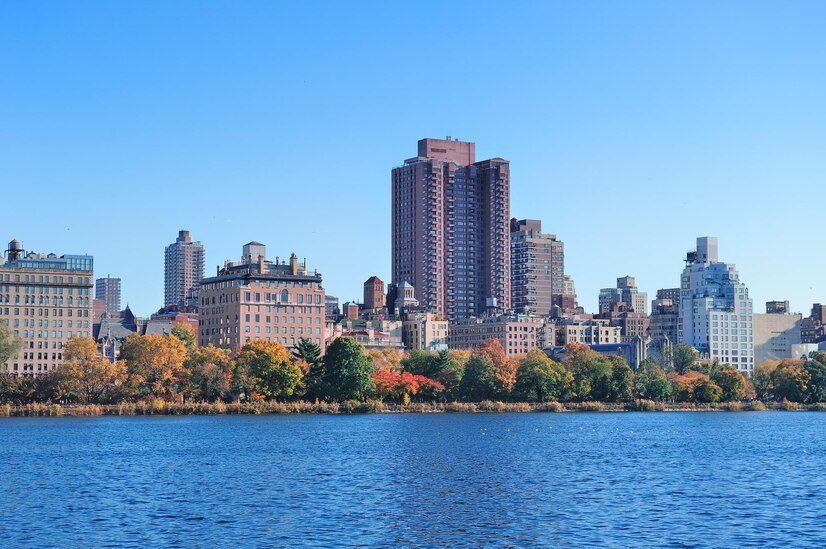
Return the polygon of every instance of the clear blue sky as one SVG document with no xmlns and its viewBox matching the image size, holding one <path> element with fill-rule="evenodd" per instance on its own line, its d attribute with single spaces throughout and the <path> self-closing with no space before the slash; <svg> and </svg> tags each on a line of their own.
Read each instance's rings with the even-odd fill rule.
<svg viewBox="0 0 826 549">
<path fill-rule="evenodd" d="M 124 298 L 142 315 L 163 305 L 163 248 L 185 227 L 207 247 L 207 274 L 227 258 L 238 259 L 242 243 L 255 239 L 267 244 L 270 256 L 296 253 L 322 272 L 328 292 L 346 299 L 361 298 L 361 283 L 373 273 L 390 280 L 390 169 L 415 153 L 417 138 L 452 136 L 477 142 L 477 157 L 501 156 L 512 161 L 512 216 L 538 218 L 566 243 L 566 271 L 575 278 L 581 303 L 594 310 L 599 289 L 630 273 L 645 292 L 678 285 L 683 256 L 699 235 L 718 235 L 721 259 L 736 263 L 760 312 L 766 299 L 787 299 L 801 312 L 826 298 L 824 189 L 826 185 L 826 2 L 529 2 L 523 3 L 265 2 L 4 2 L 0 7 L 0 239 L 20 238 L 32 250 L 94 254 L 97 274 L 123 277 Z"/>
</svg>

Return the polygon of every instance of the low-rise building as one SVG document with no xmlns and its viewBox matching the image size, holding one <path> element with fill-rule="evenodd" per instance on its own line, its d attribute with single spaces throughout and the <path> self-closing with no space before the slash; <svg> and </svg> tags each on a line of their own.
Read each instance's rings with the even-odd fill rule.
<svg viewBox="0 0 826 549">
<path fill-rule="evenodd" d="M 754 355 L 755 364 L 759 364 L 769 360 L 778 360 L 794 358 L 800 358 L 793 353 L 793 346 L 801 344 L 801 335 L 802 315 L 787 313 L 768 313 L 769 310 L 781 310 L 788 311 L 788 302 L 785 303 L 785 307 L 779 308 L 775 304 L 784 302 L 770 302 L 766 304 L 767 314 L 754 313 L 753 320 Z"/>
<path fill-rule="evenodd" d="M 509 356 L 516 356 L 524 354 L 533 349 L 544 347 L 543 339 L 544 333 L 543 327 L 545 322 L 543 318 L 531 315 L 519 314 L 502 314 L 482 317 L 472 317 L 449 324 L 448 344 L 450 349 L 472 349 L 491 339 L 498 339 Z"/>
<path fill-rule="evenodd" d="M 449 327 L 447 320 L 441 320 L 433 313 L 411 313 L 403 322 L 403 331 L 402 333 L 404 345 L 407 349 L 411 349 L 431 351 L 439 351 L 448 349 Z"/>
<path fill-rule="evenodd" d="M 581 343 L 589 346 L 622 343 L 621 327 L 611 326 L 609 321 L 605 319 L 579 319 L 573 318 L 556 324 L 556 346 L 563 347 L 569 343 Z"/>
</svg>

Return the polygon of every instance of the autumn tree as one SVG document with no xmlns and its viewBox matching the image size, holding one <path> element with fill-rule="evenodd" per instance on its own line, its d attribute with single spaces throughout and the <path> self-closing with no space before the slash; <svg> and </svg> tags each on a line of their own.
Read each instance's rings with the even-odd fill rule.
<svg viewBox="0 0 826 549">
<path fill-rule="evenodd" d="M 544 352 L 539 349 L 533 349 L 518 361 L 516 380 L 513 393 L 514 397 L 522 401 L 535 402 L 560 401 L 567 399 L 573 377 L 563 365 L 553 360 Z"/>
<path fill-rule="evenodd" d="M 445 388 L 440 384 L 426 377 L 406 372 L 399 373 L 388 370 L 380 370 L 372 374 L 375 387 L 374 392 L 375 396 L 382 400 L 392 400 L 407 404 L 415 395 L 420 395 L 424 398 L 429 399 L 435 398 Z"/>
<path fill-rule="evenodd" d="M 676 400 L 682 402 L 698 402 L 707 403 L 718 402 L 722 397 L 722 389 L 709 378 L 709 376 L 698 371 L 693 370 L 689 370 L 682 374 L 673 373 L 668 376 L 674 390 L 674 395 Z"/>
<path fill-rule="evenodd" d="M 234 364 L 229 350 L 207 345 L 209 346 L 194 348 L 186 362 L 189 373 L 193 396 L 202 401 L 213 402 L 220 399 L 227 400 L 231 398 L 233 390 L 232 380 Z"/>
<path fill-rule="evenodd" d="M 272 399 L 292 397 L 301 383 L 303 374 L 294 357 L 284 346 L 279 343 L 260 341 L 248 342 L 239 352 L 236 358 L 236 369 L 239 379 L 243 379 L 245 385 L 242 389 L 248 398 L 253 395 L 258 395 Z"/>
<path fill-rule="evenodd" d="M 516 381 L 516 375 L 517 365 L 516 361 L 510 359 L 500 341 L 492 338 L 485 342 L 477 349 L 477 353 L 490 359 L 494 366 L 494 376 L 496 381 L 498 397 L 505 398 L 510 395 Z"/>
<path fill-rule="evenodd" d="M 171 330 L 171 335 L 183 341 L 187 349 L 191 350 L 196 347 L 196 335 L 194 330 L 191 325 L 181 322 L 174 324 Z"/>
<path fill-rule="evenodd" d="M 137 397 L 156 397 L 174 401 L 179 399 L 188 386 L 188 373 L 184 366 L 186 355 L 186 347 L 184 342 L 175 336 L 154 334 L 145 336 L 130 334 L 124 342 L 121 351 L 121 358 L 126 361 L 129 387 Z"/>
<path fill-rule="evenodd" d="M 730 366 L 726 365 L 712 370 L 710 377 L 713 382 L 721 388 L 721 400 L 726 402 L 733 401 L 739 401 L 745 399 L 749 394 L 750 387 L 748 382 L 744 376 L 737 370 Z"/>
<path fill-rule="evenodd" d="M 336 401 L 353 400 L 364 400 L 373 393 L 374 383 L 371 375 L 373 371 L 372 360 L 365 352 L 363 347 L 353 339 L 349 337 L 339 337 L 330 344 L 324 357 L 322 373 L 319 385 L 320 392 L 322 397 Z"/>
<path fill-rule="evenodd" d="M 54 372 L 56 386 L 60 399 L 70 401 L 84 403 L 108 403 L 116 401 L 122 395 L 122 388 L 127 378 L 126 365 L 121 361 L 111 362 L 99 353 L 95 341 L 89 337 L 72 337 L 65 344 L 63 350 L 63 362 Z"/>
<path fill-rule="evenodd" d="M 380 349 L 372 349 L 367 352 L 372 360 L 374 371 L 380 371 L 385 370 L 393 372 L 400 373 L 403 369 L 402 363 L 406 360 L 405 353 L 391 347 Z"/>
</svg>

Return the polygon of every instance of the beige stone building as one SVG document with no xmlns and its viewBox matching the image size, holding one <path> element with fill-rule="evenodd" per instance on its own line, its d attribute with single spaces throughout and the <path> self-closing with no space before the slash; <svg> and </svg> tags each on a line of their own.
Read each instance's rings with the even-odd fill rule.
<svg viewBox="0 0 826 549">
<path fill-rule="evenodd" d="M 582 343 L 588 345 L 616 344 L 622 342 L 621 328 L 618 326 L 611 326 L 609 321 L 604 319 L 587 319 L 583 320 L 573 320 L 560 324 L 556 326 L 556 346 L 563 347 L 569 343 Z"/>
<path fill-rule="evenodd" d="M 287 261 L 267 261 L 263 244 L 252 242 L 244 246 L 241 261 L 236 263 L 228 261 L 216 276 L 204 279 L 201 284 L 199 302 L 199 345 L 211 344 L 237 351 L 248 342 L 260 340 L 280 343 L 291 349 L 302 338 L 309 339 L 323 350 L 325 346 L 325 295 L 321 274 L 307 270 L 306 263 L 300 264 L 294 253 Z"/>
<path fill-rule="evenodd" d="M 801 344 L 801 336 L 802 314 L 780 313 L 769 313 L 763 314 L 753 313 L 754 365 L 760 364 L 768 360 L 779 360 L 793 358 L 801 358 L 793 353 L 792 347 Z"/>
<path fill-rule="evenodd" d="M 90 337 L 92 333 L 93 315 L 93 257 L 86 255 L 63 255 L 26 253 L 19 241 L 13 239 L 0 262 L 0 320 L 6 324 L 12 337 L 21 338 L 22 350 L 5 364 L 5 370 L 14 375 L 23 376 L 35 376 L 52 370 L 62 363 L 63 346 L 73 336 Z"/>
<path fill-rule="evenodd" d="M 403 321 L 403 330 L 402 335 L 405 348 L 430 351 L 439 351 L 448 349 L 449 325 L 446 320 L 439 320 L 437 316 L 433 313 L 416 313 L 408 315 L 406 320 Z"/>
<path fill-rule="evenodd" d="M 449 349 L 471 349 L 476 347 L 490 339 L 498 339 L 504 348 L 508 356 L 516 356 L 524 354 L 533 349 L 544 347 L 544 319 L 536 316 L 520 314 L 501 314 L 503 315 L 473 318 L 449 324 Z"/>
</svg>

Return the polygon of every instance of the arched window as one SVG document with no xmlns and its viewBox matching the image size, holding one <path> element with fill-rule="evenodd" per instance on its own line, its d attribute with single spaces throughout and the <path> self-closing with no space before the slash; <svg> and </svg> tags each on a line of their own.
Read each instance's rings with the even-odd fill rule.
<svg viewBox="0 0 826 549">
<path fill-rule="evenodd" d="M 285 303 L 289 301 L 289 295 L 287 290 L 286 289 L 282 291 L 281 294 L 280 300 Z"/>
</svg>

